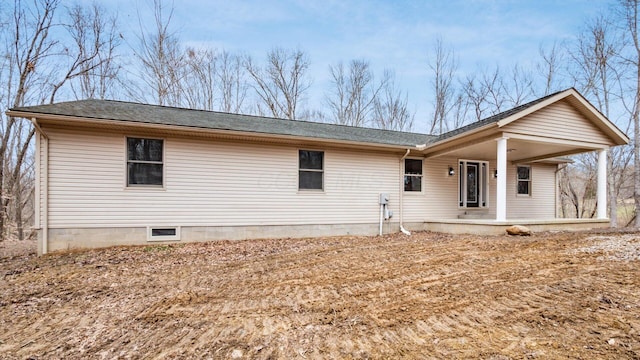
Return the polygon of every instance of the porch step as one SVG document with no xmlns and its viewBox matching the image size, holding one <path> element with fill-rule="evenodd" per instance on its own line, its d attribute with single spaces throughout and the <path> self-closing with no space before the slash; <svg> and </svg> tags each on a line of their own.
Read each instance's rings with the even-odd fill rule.
<svg viewBox="0 0 640 360">
<path fill-rule="evenodd" d="M 462 214 L 458 215 L 459 220 L 460 219 L 492 219 L 495 217 L 494 216 L 488 213 L 465 213 L 467 214 Z"/>
</svg>

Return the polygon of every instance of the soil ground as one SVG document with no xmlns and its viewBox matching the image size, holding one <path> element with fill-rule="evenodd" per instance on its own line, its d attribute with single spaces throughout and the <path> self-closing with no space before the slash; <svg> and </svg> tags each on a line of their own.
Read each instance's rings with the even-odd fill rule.
<svg viewBox="0 0 640 360">
<path fill-rule="evenodd" d="M 527 237 L 452 235 L 424 232 L 408 236 L 397 234 L 381 237 L 337 237 L 306 239 L 281 239 L 126 247 L 57 253 L 37 258 L 20 243 L 0 243 L 0 359 L 218 358 L 295 359 L 481 358 L 486 359 L 561 358 L 588 359 L 640 359 L 640 233 L 542 233 Z"/>
</svg>

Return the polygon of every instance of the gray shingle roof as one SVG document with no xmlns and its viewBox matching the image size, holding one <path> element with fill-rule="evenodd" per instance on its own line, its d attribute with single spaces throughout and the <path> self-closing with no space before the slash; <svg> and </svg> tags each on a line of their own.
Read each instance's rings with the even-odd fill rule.
<svg viewBox="0 0 640 360">
<path fill-rule="evenodd" d="M 442 134 L 438 137 L 436 141 L 443 140 L 471 130 L 485 126 L 499 121 L 524 110 L 537 104 L 566 90 L 563 90 L 547 95 L 543 97 L 513 108 L 478 121 L 467 125 Z"/>
<path fill-rule="evenodd" d="M 389 145 L 407 146 L 411 147 L 435 140 L 436 136 L 424 134 L 384 130 L 304 121 L 280 119 L 265 117 L 244 115 L 161 106 L 110 100 L 96 100 L 90 99 L 52 104 L 14 108 L 9 111 L 35 113 L 35 114 L 68 116 L 99 120 L 114 120 L 163 125 L 173 125 L 203 129 L 229 130 L 255 133 L 305 137 L 333 140 Z"/>
</svg>

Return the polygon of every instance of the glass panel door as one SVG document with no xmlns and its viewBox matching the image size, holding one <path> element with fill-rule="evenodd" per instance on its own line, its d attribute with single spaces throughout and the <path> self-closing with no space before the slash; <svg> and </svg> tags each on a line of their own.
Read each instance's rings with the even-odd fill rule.
<svg viewBox="0 0 640 360">
<path fill-rule="evenodd" d="M 466 203 L 467 207 L 479 207 L 479 193 L 478 189 L 479 181 L 479 164 L 475 163 L 467 162 L 467 175 L 467 186 L 466 193 L 467 191 Z"/>
</svg>

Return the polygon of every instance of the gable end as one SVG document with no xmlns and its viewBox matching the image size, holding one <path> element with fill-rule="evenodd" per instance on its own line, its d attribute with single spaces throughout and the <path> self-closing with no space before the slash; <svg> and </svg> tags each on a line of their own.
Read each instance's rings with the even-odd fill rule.
<svg viewBox="0 0 640 360">
<path fill-rule="evenodd" d="M 589 119 L 586 117 L 565 99 L 563 99 L 523 117 L 502 127 L 503 131 L 522 134 L 539 136 L 551 138 L 586 142 L 599 144 L 616 145 L 614 141 L 604 132 Z"/>
</svg>

